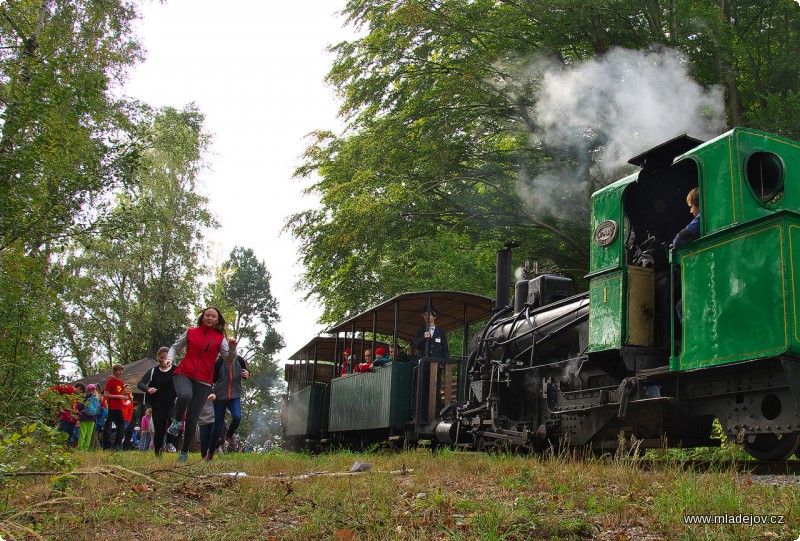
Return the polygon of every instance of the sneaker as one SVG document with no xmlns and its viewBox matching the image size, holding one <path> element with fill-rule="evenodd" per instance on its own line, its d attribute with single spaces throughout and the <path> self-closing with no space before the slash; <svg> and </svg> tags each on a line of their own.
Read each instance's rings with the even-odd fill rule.
<svg viewBox="0 0 800 541">
<path fill-rule="evenodd" d="M 167 444 L 165 448 L 165 451 L 169 453 L 173 453 L 177 452 L 177 450 L 174 445 L 170 443 L 171 444 Z"/>
<path fill-rule="evenodd" d="M 169 435 L 176 436 L 178 435 L 180 428 L 180 421 L 174 419 L 171 425 L 171 426 L 167 428 L 167 432 Z"/>
<path fill-rule="evenodd" d="M 188 453 L 181 452 L 178 456 L 178 462 L 187 462 L 188 458 Z"/>
<path fill-rule="evenodd" d="M 238 446 L 235 439 L 231 436 L 227 436 L 226 440 L 230 449 L 232 449 L 236 452 L 238 450 Z"/>
</svg>

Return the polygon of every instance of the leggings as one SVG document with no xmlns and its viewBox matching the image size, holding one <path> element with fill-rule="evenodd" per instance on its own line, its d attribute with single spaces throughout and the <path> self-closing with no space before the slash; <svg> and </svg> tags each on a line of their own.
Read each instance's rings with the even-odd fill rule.
<svg viewBox="0 0 800 541">
<path fill-rule="evenodd" d="M 211 392 L 211 386 L 207 384 L 193 380 L 182 374 L 178 374 L 173 377 L 174 386 L 178 396 L 175 407 L 176 419 L 181 419 L 186 414 L 185 422 L 184 437 L 181 452 L 188 453 L 194 438 L 200 413 Z"/>
<path fill-rule="evenodd" d="M 156 407 L 152 407 L 153 439 L 153 446 L 156 455 L 160 455 L 164 444 L 167 426 L 171 419 L 173 419 L 175 410 L 173 404 L 165 408 Z M 171 442 L 172 436 L 168 436 L 167 439 L 170 444 Z"/>
</svg>

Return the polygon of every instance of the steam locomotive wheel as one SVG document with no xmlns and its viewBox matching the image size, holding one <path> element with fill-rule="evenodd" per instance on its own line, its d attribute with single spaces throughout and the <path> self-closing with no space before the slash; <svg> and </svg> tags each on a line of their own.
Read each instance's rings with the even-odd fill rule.
<svg viewBox="0 0 800 541">
<path fill-rule="evenodd" d="M 746 437 L 743 444 L 746 452 L 751 456 L 759 460 L 768 461 L 780 461 L 785 460 L 792 456 L 800 445 L 800 435 L 796 434 L 760 434 L 755 436 L 752 442 Z"/>
</svg>

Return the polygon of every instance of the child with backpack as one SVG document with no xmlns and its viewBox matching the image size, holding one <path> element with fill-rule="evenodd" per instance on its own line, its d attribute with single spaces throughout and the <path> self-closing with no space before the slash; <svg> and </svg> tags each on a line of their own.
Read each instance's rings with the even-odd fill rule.
<svg viewBox="0 0 800 541">
<path fill-rule="evenodd" d="M 86 393 L 84 397 L 81 397 L 81 405 L 79 419 L 79 436 L 77 448 L 86 451 L 90 450 L 90 446 L 95 425 L 99 406 L 99 400 L 96 394 L 96 386 L 90 383 L 86 388 Z"/>
</svg>

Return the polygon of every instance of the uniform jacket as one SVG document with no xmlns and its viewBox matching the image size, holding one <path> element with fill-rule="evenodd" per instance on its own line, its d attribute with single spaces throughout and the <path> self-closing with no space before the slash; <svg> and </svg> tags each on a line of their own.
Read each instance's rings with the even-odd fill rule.
<svg viewBox="0 0 800 541">
<path fill-rule="evenodd" d="M 417 351 L 417 355 L 421 358 L 426 356 L 430 357 L 445 358 L 449 358 L 449 350 L 445 334 L 441 328 L 437 326 L 429 339 L 424 338 L 424 334 L 430 327 L 424 326 L 417 331 L 414 339 L 413 344 Z"/>
<path fill-rule="evenodd" d="M 693 218 L 689 224 L 676 235 L 673 241 L 673 246 L 676 247 L 689 242 L 700 237 L 700 214 L 699 214 Z"/>
</svg>

